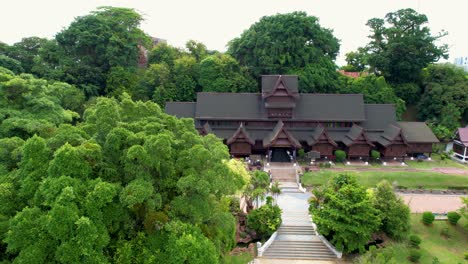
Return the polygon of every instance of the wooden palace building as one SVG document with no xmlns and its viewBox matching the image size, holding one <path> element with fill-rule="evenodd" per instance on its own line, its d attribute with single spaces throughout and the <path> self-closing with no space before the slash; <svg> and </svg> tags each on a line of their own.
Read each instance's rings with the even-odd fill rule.
<svg viewBox="0 0 468 264">
<path fill-rule="evenodd" d="M 205 92 L 197 93 L 197 102 L 167 102 L 166 113 L 182 118 L 193 118 L 197 129 L 203 135 L 212 133 L 223 139 L 233 156 L 244 157 L 253 154 L 268 155 L 272 161 L 283 161 L 295 156 L 298 149 L 302 149 L 306 152 L 313 151 L 320 153 L 321 158 L 333 159 L 334 151 L 340 149 L 345 151 L 349 159 L 368 159 L 371 150 L 378 150 L 383 158 L 402 159 L 408 155 L 432 152 L 432 143 L 439 142 L 424 122 L 397 122 L 395 108 L 393 104 L 364 104 L 363 94 L 320 94 L 298 93 L 298 76 L 288 75 L 263 75 L 262 80 L 262 93 L 227 93 Z"/>
</svg>

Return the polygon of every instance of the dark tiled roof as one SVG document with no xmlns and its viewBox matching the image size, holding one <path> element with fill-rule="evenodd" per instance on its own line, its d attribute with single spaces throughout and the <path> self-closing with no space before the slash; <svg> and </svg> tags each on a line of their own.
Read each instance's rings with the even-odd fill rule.
<svg viewBox="0 0 468 264">
<path fill-rule="evenodd" d="M 363 136 L 369 145 L 373 145 L 367 137 L 365 133 L 363 128 L 357 125 L 353 125 L 349 131 L 342 139 L 342 141 L 346 146 L 350 146 L 354 144 L 355 140 L 362 135 L 364 135 Z"/>
<path fill-rule="evenodd" d="M 312 134 L 311 137 L 308 138 L 307 142 L 309 146 L 311 146 L 317 143 L 322 135 L 324 133 L 327 138 L 329 143 L 335 146 L 337 146 L 336 142 L 329 136 L 327 130 L 323 127 L 317 127 Z"/>
<path fill-rule="evenodd" d="M 291 95 L 296 95 L 297 97 L 298 89 L 298 79 L 297 75 L 262 75 L 262 93 L 264 97 L 271 95 L 271 94 L 279 83 L 281 80 L 285 86 L 285 87 Z"/>
<path fill-rule="evenodd" d="M 171 115 L 173 115 L 179 118 L 194 118 L 195 116 L 195 111 L 197 103 L 195 102 L 167 102 L 165 106 L 165 112 Z"/>
<path fill-rule="evenodd" d="M 366 120 L 360 124 L 367 130 L 383 130 L 390 124 L 396 124 L 396 115 L 395 108 L 393 104 L 365 104 L 364 107 Z"/>
<path fill-rule="evenodd" d="M 364 121 L 365 119 L 363 98 L 361 94 L 301 94 L 301 96 L 296 102 L 296 107 L 293 113 L 293 120 L 330 121 Z M 264 102 L 260 94 L 252 93 L 197 93 L 197 104 L 195 117 L 199 119 L 236 120 L 268 120 L 267 113 L 264 107 Z"/>
<path fill-rule="evenodd" d="M 412 143 L 435 143 L 439 142 L 439 141 L 432 132 L 430 128 L 423 122 L 397 122 L 397 126 L 401 128 L 403 133 L 402 133 L 407 142 L 411 144 Z"/>
<path fill-rule="evenodd" d="M 246 141 L 253 145 L 255 144 L 255 141 L 251 138 L 249 134 L 246 130 L 242 122 L 239 127 L 236 131 L 227 141 L 227 143 L 228 145 L 234 142 L 236 142 L 235 141 L 239 135 L 243 134 L 244 136 Z"/>
<path fill-rule="evenodd" d="M 378 143 L 385 147 L 389 145 L 394 141 L 397 136 L 401 134 L 401 129 L 402 128 L 389 124 L 385 130 L 377 140 Z"/>
<path fill-rule="evenodd" d="M 362 94 L 301 94 L 300 98 L 296 102 L 296 107 L 293 113 L 293 119 L 303 120 L 326 121 L 365 121 L 364 103 Z"/>
<path fill-rule="evenodd" d="M 262 99 L 260 93 L 207 93 L 203 92 L 201 93 L 197 93 L 197 105 L 195 114 L 196 118 L 203 119 L 219 119 L 250 120 L 267 119 L 267 115 L 264 108 Z"/>
<path fill-rule="evenodd" d="M 268 136 L 263 139 L 263 143 L 264 147 L 266 147 L 270 146 L 273 141 L 277 138 L 282 131 L 286 134 L 291 143 L 296 147 L 300 147 L 301 145 L 299 141 L 290 133 L 284 128 L 284 123 L 280 120 L 279 120 L 273 130 Z"/>
</svg>

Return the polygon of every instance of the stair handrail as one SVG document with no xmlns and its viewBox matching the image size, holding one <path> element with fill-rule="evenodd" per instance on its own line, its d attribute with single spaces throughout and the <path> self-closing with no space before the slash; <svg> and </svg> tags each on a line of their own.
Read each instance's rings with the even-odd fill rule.
<svg viewBox="0 0 468 264">
<path fill-rule="evenodd" d="M 259 257 L 263 256 L 263 254 L 273 242 L 275 240 L 278 231 L 275 231 L 267 241 L 262 245 L 262 243 L 261 242 L 257 242 L 257 256 Z"/>
<path fill-rule="evenodd" d="M 303 187 L 300 181 L 299 175 L 296 169 L 296 164 L 298 163 L 294 163 L 294 170 L 296 178 L 296 182 L 298 186 L 299 191 L 304 192 L 302 193 L 306 193 L 307 190 L 304 188 Z"/>
<path fill-rule="evenodd" d="M 341 259 L 342 257 L 342 252 L 338 251 L 325 237 L 319 234 L 318 235 L 319 239 L 334 253 L 337 257 L 337 258 Z"/>
</svg>

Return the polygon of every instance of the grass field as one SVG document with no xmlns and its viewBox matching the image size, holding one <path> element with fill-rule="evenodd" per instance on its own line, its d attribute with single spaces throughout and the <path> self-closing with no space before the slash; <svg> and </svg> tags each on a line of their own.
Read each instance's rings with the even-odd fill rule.
<svg viewBox="0 0 468 264">
<path fill-rule="evenodd" d="M 429 161 L 425 161 L 419 162 L 416 160 L 407 160 L 405 161 L 408 166 L 413 168 L 424 169 L 428 169 L 436 167 L 448 167 L 455 168 L 468 169 L 468 166 L 461 164 L 450 159 L 440 160 L 440 155 L 436 154 L 433 154 L 431 158 L 433 160 Z"/>
<path fill-rule="evenodd" d="M 422 243 L 420 245 L 420 249 L 422 256 L 419 263 L 429 264 L 433 263 L 433 259 L 437 257 L 440 263 L 449 264 L 468 263 L 468 261 L 464 259 L 464 252 L 468 251 L 468 231 L 462 227 L 468 221 L 465 219 L 461 219 L 458 224 L 459 225 L 453 226 L 445 221 L 435 221 L 431 226 L 426 226 L 421 223 L 421 214 L 412 214 L 411 219 L 411 224 L 412 234 L 416 234 L 422 239 Z M 411 248 L 405 243 L 394 243 L 387 247 L 387 249 L 393 251 L 393 255 L 398 263 L 412 263 L 407 258 Z M 442 236 L 441 232 L 444 228 L 448 228 L 450 236 L 449 238 Z"/>
<path fill-rule="evenodd" d="M 304 174 L 301 179 L 303 185 L 307 187 L 321 185 L 327 182 L 333 175 L 345 173 L 356 175 L 359 183 L 367 187 L 373 187 L 382 180 L 386 180 L 392 183 L 396 182 L 396 185 L 405 187 L 411 189 L 416 189 L 420 188 L 429 189 L 447 189 L 450 187 L 455 187 L 468 189 L 468 176 L 446 174 L 435 172 L 415 172 L 411 171 L 407 172 L 379 171 L 343 171 L 321 170 L 317 172 L 309 172 Z"/>
</svg>

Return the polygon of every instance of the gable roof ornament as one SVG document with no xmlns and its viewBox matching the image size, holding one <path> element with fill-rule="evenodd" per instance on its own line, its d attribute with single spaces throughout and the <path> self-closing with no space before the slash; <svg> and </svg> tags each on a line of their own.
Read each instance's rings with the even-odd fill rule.
<svg viewBox="0 0 468 264">
<path fill-rule="evenodd" d="M 272 87 L 271 89 L 268 87 L 263 87 L 265 85 L 262 81 L 262 98 L 264 98 L 265 99 L 274 95 L 277 91 L 281 90 L 285 92 L 289 96 L 295 98 L 299 98 L 299 95 L 297 87 L 293 87 L 287 84 L 286 78 L 282 75 L 278 75 L 275 77 L 277 77 L 276 81 Z M 276 76 L 262 76 L 262 78 L 266 77 L 270 78 Z M 294 77 L 297 79 L 297 76 Z M 293 76 L 288 76 L 291 77 Z"/>
<path fill-rule="evenodd" d="M 324 136 L 328 143 L 336 147 L 338 146 L 336 142 L 330 137 L 326 129 L 322 126 L 318 126 L 315 130 L 314 132 L 311 136 L 307 141 L 307 144 L 310 146 L 314 145 L 318 143 L 324 143 L 319 141 L 322 136 Z"/>
<path fill-rule="evenodd" d="M 368 138 L 363 128 L 355 124 L 351 127 L 351 128 L 349 132 L 343 137 L 342 142 L 348 147 L 356 143 L 357 140 L 362 136 L 367 144 L 373 147 L 374 146 L 375 146 Z"/>
<path fill-rule="evenodd" d="M 398 136 L 400 136 L 403 142 L 403 144 L 408 145 L 406 138 L 403 136 L 401 128 L 391 124 L 389 125 L 388 125 L 383 134 L 378 138 L 377 142 L 383 146 L 386 147 L 390 145 L 395 141 Z"/>
<path fill-rule="evenodd" d="M 227 144 L 229 145 L 235 142 L 239 139 L 241 138 L 251 145 L 254 145 L 255 143 L 255 142 L 250 136 L 245 128 L 243 124 L 243 122 L 241 122 L 238 128 L 234 134 L 227 140 Z"/>
<path fill-rule="evenodd" d="M 292 146 L 296 148 L 300 148 L 301 146 L 300 142 L 290 133 L 285 129 L 284 124 L 280 119 L 275 126 L 273 130 L 267 137 L 263 139 L 263 146 L 266 147 L 271 147 L 283 132 L 286 136 L 291 145 Z"/>
</svg>

